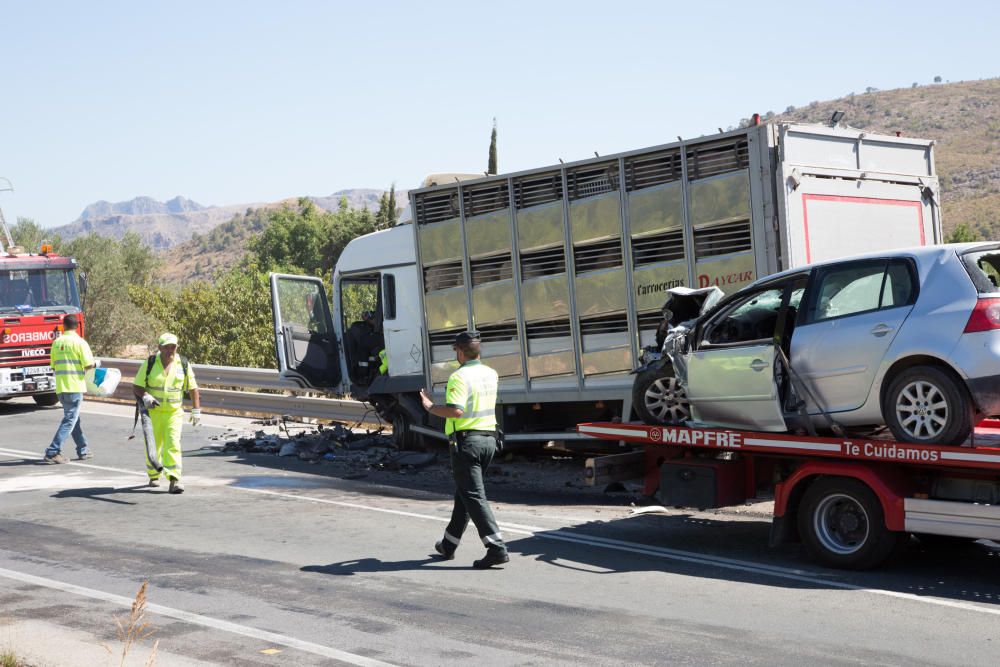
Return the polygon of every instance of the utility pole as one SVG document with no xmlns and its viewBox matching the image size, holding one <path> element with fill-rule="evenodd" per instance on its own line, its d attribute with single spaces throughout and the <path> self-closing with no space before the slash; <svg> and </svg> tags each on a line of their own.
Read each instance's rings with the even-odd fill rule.
<svg viewBox="0 0 1000 667">
<path fill-rule="evenodd" d="M 2 212 L 2 208 L 0 208 L 0 227 L 2 227 L 6 240 L 7 251 L 10 252 L 10 250 L 14 245 L 11 233 Z M 0 177 L 0 192 L 9 191 L 13 193 L 14 189 L 8 178 Z M 6 182 L 6 187 L 3 187 L 3 182 Z M 4 250 L 1 246 L 0 250 Z"/>
</svg>

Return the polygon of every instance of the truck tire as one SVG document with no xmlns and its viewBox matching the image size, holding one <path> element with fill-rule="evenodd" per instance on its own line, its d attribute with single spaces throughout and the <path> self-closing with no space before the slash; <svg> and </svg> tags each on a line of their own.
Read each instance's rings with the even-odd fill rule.
<svg viewBox="0 0 1000 667">
<path fill-rule="evenodd" d="M 880 501 L 870 488 L 858 480 L 845 477 L 829 477 L 818 480 L 807 489 L 797 512 L 799 534 L 809 554 L 826 566 L 843 569 L 860 570 L 872 568 L 884 562 L 902 544 L 901 533 L 890 531 L 885 527 L 884 514 Z"/>
<path fill-rule="evenodd" d="M 678 424 L 690 419 L 690 410 L 685 391 L 676 380 L 672 368 L 669 364 L 659 368 L 648 369 L 638 373 L 633 384 L 632 397 L 633 408 L 643 423 L 653 425 Z"/>
<path fill-rule="evenodd" d="M 33 401 L 39 406 L 46 407 L 55 406 L 58 402 L 58 396 L 54 393 L 49 394 L 39 394 L 33 395 Z"/>
<path fill-rule="evenodd" d="M 423 439 L 421 435 L 415 432 L 410 428 L 411 422 L 405 411 L 398 409 L 394 411 L 392 418 L 392 431 L 393 441 L 397 449 L 401 451 L 414 451 L 423 449 Z"/>
<path fill-rule="evenodd" d="M 958 445 L 967 439 L 972 431 L 974 408 L 966 390 L 951 376 L 937 367 L 920 365 L 905 369 L 891 381 L 883 406 L 883 418 L 896 440 L 918 444 L 935 444 Z"/>
</svg>

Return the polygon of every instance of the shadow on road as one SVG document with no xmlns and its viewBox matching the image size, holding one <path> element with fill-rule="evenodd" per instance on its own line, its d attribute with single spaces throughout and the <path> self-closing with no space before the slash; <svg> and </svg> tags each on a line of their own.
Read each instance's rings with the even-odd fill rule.
<svg viewBox="0 0 1000 667">
<path fill-rule="evenodd" d="M 416 569 L 450 571 L 475 569 L 470 566 L 462 567 L 434 565 L 442 560 L 436 557 L 430 556 L 424 559 L 415 559 L 399 561 L 385 561 L 375 558 L 366 558 L 323 565 L 311 565 L 299 569 L 304 572 L 312 572 L 330 575 L 349 576 L 360 573 L 373 573 L 411 571 Z"/>
<path fill-rule="evenodd" d="M 684 515 L 642 516 L 612 523 L 596 522 L 540 533 L 507 542 L 510 552 L 558 567 L 600 576 L 627 572 L 660 571 L 690 576 L 799 589 L 877 589 L 913 595 L 1000 606 L 1000 579 L 996 576 L 1000 561 L 1000 544 L 984 541 L 934 544 L 910 538 L 902 555 L 876 571 L 854 572 L 830 569 L 814 564 L 795 544 L 767 549 L 768 522 L 760 521 L 694 520 Z"/>
<path fill-rule="evenodd" d="M 115 504 L 130 505 L 135 505 L 136 503 L 105 496 L 114 496 L 124 494 L 151 494 L 166 493 L 162 490 L 158 490 L 150 487 L 146 484 L 127 487 L 100 487 L 65 489 L 53 494 L 53 498 L 61 499 L 70 498 L 86 498 Z"/>
</svg>

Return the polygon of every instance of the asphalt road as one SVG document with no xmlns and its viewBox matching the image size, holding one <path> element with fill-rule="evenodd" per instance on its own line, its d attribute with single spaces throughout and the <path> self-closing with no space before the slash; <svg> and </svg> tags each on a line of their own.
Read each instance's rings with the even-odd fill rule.
<svg viewBox="0 0 1000 667">
<path fill-rule="evenodd" d="M 491 488 L 512 557 L 507 567 L 481 573 L 470 566 L 483 550 L 470 533 L 454 561 L 440 562 L 430 556 L 450 513 L 451 489 L 403 475 L 351 480 L 322 475 L 322 467 L 301 465 L 271 456 L 222 453 L 213 439 L 227 426 L 246 427 L 240 420 L 209 418 L 210 426 L 184 430 L 186 493 L 177 497 L 145 486 L 141 445 L 127 442 L 132 416 L 117 406 L 87 403 L 83 423 L 97 458 L 53 467 L 39 462 L 62 412 L 15 401 L 0 404 L 0 652 L 9 645 L 39 665 L 107 664 L 121 650 L 113 617 L 123 614 L 142 582 L 149 581 L 150 622 L 155 635 L 133 647 L 131 659 L 143 665 L 156 638 L 158 664 L 323 665 L 559 665 L 792 664 L 995 665 L 1000 661 L 1000 547 L 989 543 L 934 549 L 915 545 L 899 560 L 877 572 L 845 573 L 814 566 L 793 546 L 767 550 L 768 521 L 760 517 L 718 512 L 631 516 L 627 507 L 596 504 L 593 495 L 551 497 L 500 487 Z"/>
</svg>

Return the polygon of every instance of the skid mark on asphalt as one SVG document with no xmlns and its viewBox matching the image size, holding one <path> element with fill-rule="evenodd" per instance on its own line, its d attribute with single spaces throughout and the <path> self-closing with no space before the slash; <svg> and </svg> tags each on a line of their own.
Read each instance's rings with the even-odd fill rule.
<svg viewBox="0 0 1000 667">
<path fill-rule="evenodd" d="M 395 667 L 389 663 L 284 635 L 255 628 L 158 604 L 149 603 L 146 608 L 153 613 L 200 626 L 261 640 L 344 662 L 361 667 Z M 88 598 L 109 602 L 129 609 L 135 600 L 128 597 L 6 569 L 0 567 L 0 576 L 8 579 L 56 590 Z"/>
<path fill-rule="evenodd" d="M 546 540 L 551 540 L 630 553 L 667 560 L 708 566 L 851 591 L 855 591 L 919 603 L 991 615 L 1000 616 L 1000 609 L 975 604 L 868 587 L 835 580 L 821 573 L 693 552 L 576 533 L 565 528 L 549 529 L 500 521 L 499 525 L 505 532 Z M 443 523 L 447 523 L 451 518 L 356 503 L 283 492 L 234 486 L 227 486 L 232 490 L 292 500 L 331 505 Z M 24 455 L 30 452 L 0 448 L 0 454 L 7 453 Z M 89 464 L 71 462 L 67 465 L 95 468 L 100 467 Z M 123 469 L 102 468 L 126 473 L 146 475 Z"/>
</svg>

